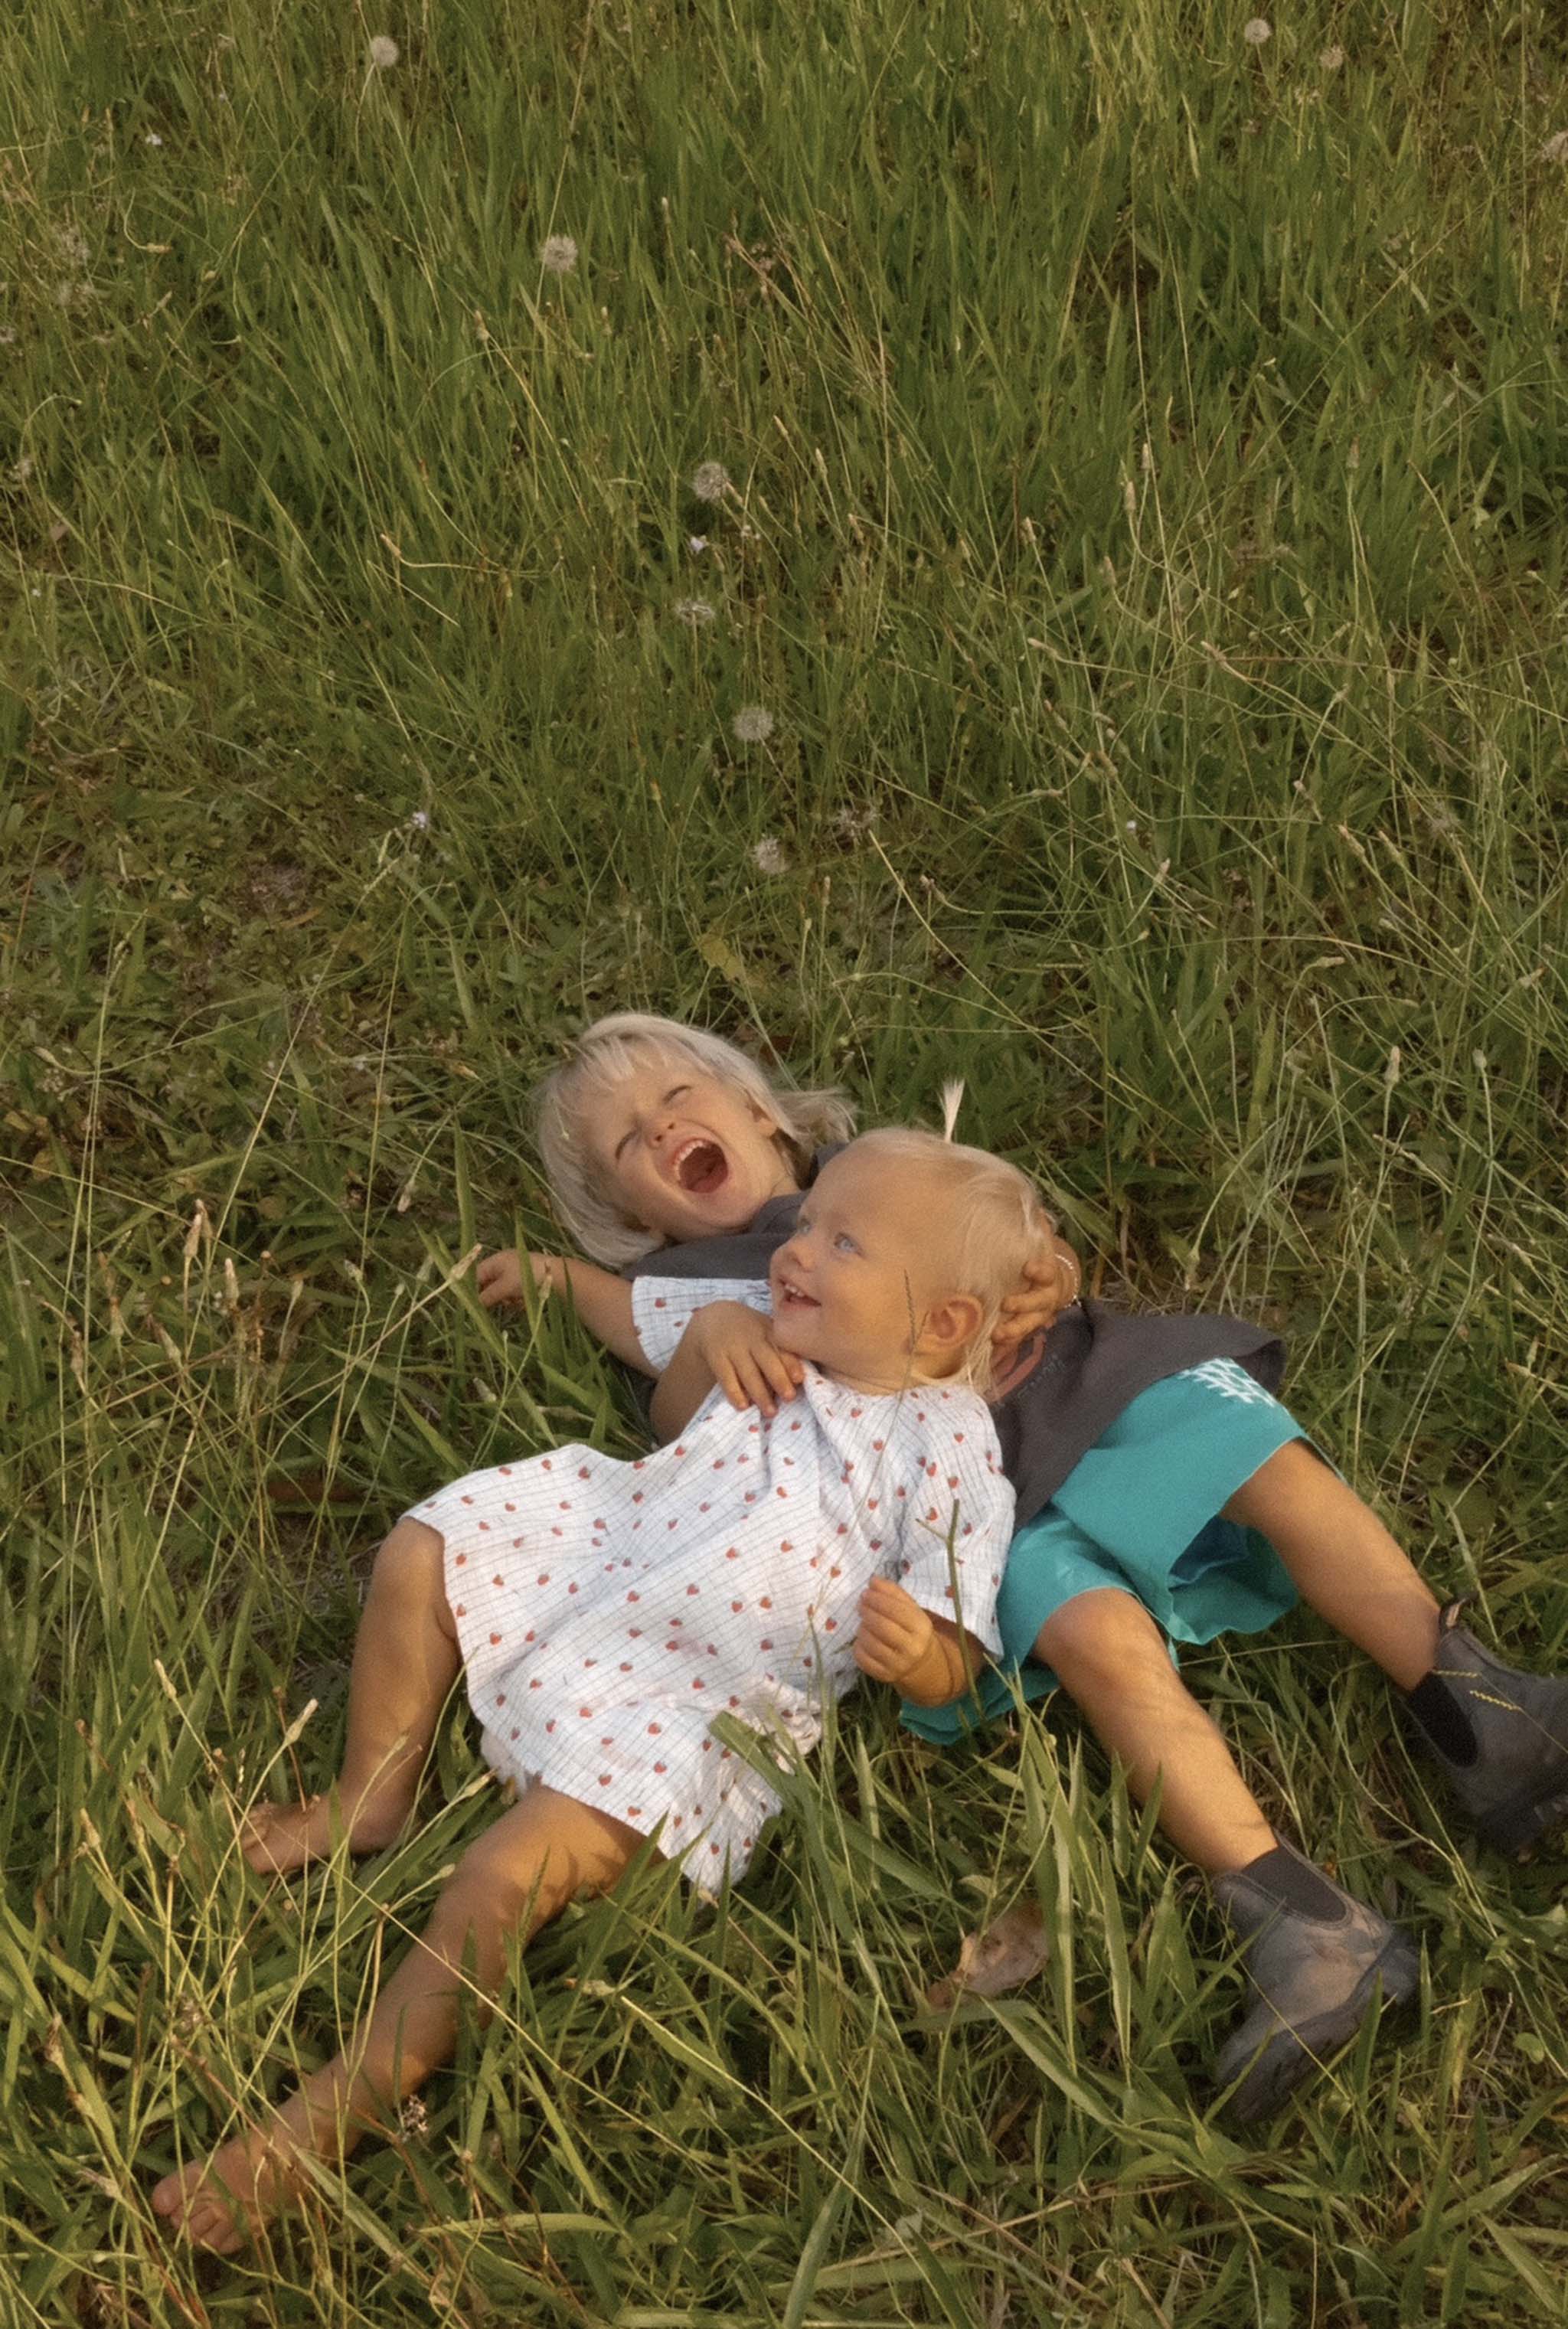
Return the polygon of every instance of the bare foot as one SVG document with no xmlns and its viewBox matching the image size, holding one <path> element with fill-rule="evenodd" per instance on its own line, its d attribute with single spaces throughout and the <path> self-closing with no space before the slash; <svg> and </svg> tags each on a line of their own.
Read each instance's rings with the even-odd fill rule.
<svg viewBox="0 0 1568 2329">
<path fill-rule="evenodd" d="M 256 2238 L 263 2225 L 282 2209 L 298 2204 L 306 2183 L 299 2163 L 307 2148 L 304 2138 L 280 2114 L 265 2129 L 254 2128 L 220 2147 L 204 2164 L 194 2164 L 161 2180 L 151 2193 L 153 2209 L 194 2245 L 219 2255 L 234 2255 Z"/>
<path fill-rule="evenodd" d="M 241 1853 L 252 1868 L 264 1874 L 289 1874 L 330 1853 L 337 1835 L 342 1834 L 343 1809 L 329 1795 L 317 1795 L 302 1803 L 286 1806 L 260 1803 L 243 1818 L 240 1837 Z M 407 1799 L 373 1798 L 366 1795 L 354 1806 L 347 1834 L 348 1848 L 356 1854 L 378 1851 L 395 1840 L 411 1807 Z"/>
</svg>

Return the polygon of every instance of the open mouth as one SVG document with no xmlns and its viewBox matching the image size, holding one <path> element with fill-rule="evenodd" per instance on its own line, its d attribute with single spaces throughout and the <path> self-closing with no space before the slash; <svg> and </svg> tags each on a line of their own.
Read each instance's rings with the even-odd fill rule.
<svg viewBox="0 0 1568 2329">
<path fill-rule="evenodd" d="M 671 1160 L 671 1172 L 677 1184 L 687 1193 L 705 1195 L 714 1193 L 723 1187 L 729 1176 L 728 1162 L 721 1145 L 710 1139 L 697 1138 L 683 1144 Z"/>
<path fill-rule="evenodd" d="M 779 1278 L 773 1283 L 773 1299 L 775 1311 L 801 1310 L 819 1307 L 820 1304 L 792 1281 Z"/>
</svg>

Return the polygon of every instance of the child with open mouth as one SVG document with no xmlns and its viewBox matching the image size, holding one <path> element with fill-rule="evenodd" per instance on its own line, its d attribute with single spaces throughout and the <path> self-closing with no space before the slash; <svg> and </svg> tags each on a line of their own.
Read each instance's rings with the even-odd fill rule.
<svg viewBox="0 0 1568 2329">
<path fill-rule="evenodd" d="M 991 1413 L 1018 1512 L 997 1610 L 1006 1655 L 951 1704 L 905 1705 L 905 1722 L 929 1739 L 949 1740 L 1062 1684 L 1142 1800 L 1159 1784 L 1161 1829 L 1210 1879 L 1214 1900 L 1242 1943 L 1256 2001 L 1219 2052 L 1214 2074 L 1243 2121 L 1270 2115 L 1376 2010 L 1414 1990 L 1419 1961 L 1408 1938 L 1288 1845 L 1274 1830 L 1215 1726 L 1179 1679 L 1173 1645 L 1268 1627 L 1300 1598 L 1382 1667 L 1401 1694 L 1412 1737 L 1455 1796 L 1462 1823 L 1497 1850 L 1517 1853 L 1568 1818 L 1568 1680 L 1515 1671 L 1464 1627 L 1458 1601 L 1441 1608 L 1400 1546 L 1277 1401 L 1283 1346 L 1268 1330 L 1232 1317 L 1121 1315 L 1078 1296 L 1077 1262 L 1053 1239 L 999 1319 Z M 588 1249 L 631 1278 L 556 1257 L 499 1255 L 481 1267 L 481 1298 L 493 1303 L 519 1289 L 523 1266 L 549 1287 L 569 1286 L 587 1323 L 638 1367 L 662 1366 L 650 1412 L 661 1435 L 677 1434 L 707 1386 L 708 1305 L 767 1302 L 769 1272 L 812 1194 L 811 1142 L 843 1129 L 836 1095 L 795 1093 L 767 1081 L 734 1046 L 670 1022 L 621 1014 L 593 1026 L 542 1091 L 541 1145 L 561 1212 Z M 729 1353 L 720 1381 L 731 1397 L 770 1411 L 796 1393 L 791 1339 L 809 1331 L 816 1280 L 784 1284 L 770 1329 Z"/>
</svg>

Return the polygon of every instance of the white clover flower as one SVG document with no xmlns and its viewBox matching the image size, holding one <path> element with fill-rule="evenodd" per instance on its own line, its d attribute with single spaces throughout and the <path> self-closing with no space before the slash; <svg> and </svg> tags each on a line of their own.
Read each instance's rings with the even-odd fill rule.
<svg viewBox="0 0 1568 2329">
<path fill-rule="evenodd" d="M 1337 72 L 1343 66 L 1346 61 L 1346 52 L 1341 45 L 1335 43 L 1324 49 L 1319 54 L 1318 62 L 1321 70 L 1327 73 Z"/>
<path fill-rule="evenodd" d="M 1272 27 L 1269 20 L 1261 17 L 1254 17 L 1247 22 L 1242 30 L 1242 37 L 1249 45 L 1260 48 L 1272 37 Z"/>
<path fill-rule="evenodd" d="M 690 480 L 691 491 L 697 499 L 708 503 L 721 502 L 731 487 L 731 479 L 728 471 L 721 462 L 708 461 L 698 466 Z"/>
<path fill-rule="evenodd" d="M 373 36 L 369 42 L 369 60 L 373 70 L 385 71 L 395 66 L 400 61 L 401 52 L 398 41 L 385 33 Z"/>
<path fill-rule="evenodd" d="M 155 132 L 149 132 L 145 135 L 144 142 L 148 147 L 157 148 L 163 146 L 164 141 L 161 136 Z"/>
<path fill-rule="evenodd" d="M 736 713 L 732 722 L 732 734 L 738 742 L 747 744 L 765 742 L 775 729 L 775 717 L 765 706 L 752 705 L 741 708 Z"/>
<path fill-rule="evenodd" d="M 1554 134 L 1544 142 L 1539 150 L 1540 158 L 1551 162 L 1568 162 L 1568 127 Z"/>
<path fill-rule="evenodd" d="M 430 823 L 430 814 L 421 808 L 411 813 L 408 821 L 411 827 L 416 831 L 422 832 L 429 830 Z"/>
<path fill-rule="evenodd" d="M 789 858 L 777 837 L 770 835 L 762 837 L 755 845 L 751 853 L 759 871 L 769 877 L 781 875 L 789 870 Z"/>
<path fill-rule="evenodd" d="M 709 547 L 708 536 L 694 533 L 687 538 L 687 550 L 693 556 L 701 556 Z"/>
<path fill-rule="evenodd" d="M 715 619 L 715 610 L 710 602 L 702 599 L 684 599 L 675 602 L 673 611 L 677 619 L 694 628 L 711 624 Z"/>
<path fill-rule="evenodd" d="M 577 243 L 571 236 L 553 233 L 545 240 L 540 250 L 540 264 L 547 271 L 562 277 L 570 272 L 577 266 L 579 252 Z"/>
</svg>

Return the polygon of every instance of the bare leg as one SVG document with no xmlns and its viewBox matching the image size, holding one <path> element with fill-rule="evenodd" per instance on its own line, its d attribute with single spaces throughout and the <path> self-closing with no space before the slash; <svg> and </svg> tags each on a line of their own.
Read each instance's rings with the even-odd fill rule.
<svg viewBox="0 0 1568 2329">
<path fill-rule="evenodd" d="M 1400 1688 L 1410 1691 L 1431 1671 L 1437 1651 L 1439 1605 L 1403 1551 L 1363 1501 L 1303 1442 L 1296 1440 L 1272 1455 L 1223 1508 L 1226 1518 L 1252 1526 L 1270 1540 L 1305 1600 L 1332 1627 L 1371 1656 Z"/>
<path fill-rule="evenodd" d="M 1053 1669 L 1105 1748 L 1122 1765 L 1134 1796 L 1144 1801 L 1160 1779 L 1160 1827 L 1183 1853 L 1211 1876 L 1235 1872 L 1274 1849 L 1276 1838 L 1213 1721 L 1189 1693 L 1172 1664 L 1165 1639 L 1152 1617 L 1130 1594 L 1110 1587 L 1079 1594 L 1053 1614 L 1038 1635 L 1034 1655 Z"/>
<path fill-rule="evenodd" d="M 237 2252 L 269 2217 L 297 2197 L 302 2155 L 339 2160 L 452 2054 L 462 1990 L 491 2001 L 504 1978 L 512 1938 L 528 1938 L 579 1892 L 610 1891 L 645 1841 L 636 1830 L 553 1791 L 536 1786 L 468 1850 L 440 1895 L 426 1931 L 380 1992 L 370 2014 L 342 2053 L 309 2079 L 266 2123 L 223 2145 L 207 2163 L 165 2177 L 153 2191 L 153 2207 L 197 2245 L 223 2254 Z"/>
<path fill-rule="evenodd" d="M 423 1523 L 403 1519 L 394 1526 L 378 1553 L 354 1653 L 345 1762 L 336 1787 L 339 1815 L 352 1850 L 378 1850 L 394 1839 L 409 1815 L 436 1725 L 460 1665 L 457 1635 L 444 1589 L 444 1539 Z M 334 1808 L 329 1796 L 290 1806 L 258 1806 L 245 1823 L 241 1848 L 252 1866 L 264 1872 L 291 1872 L 331 1849 Z"/>
</svg>

